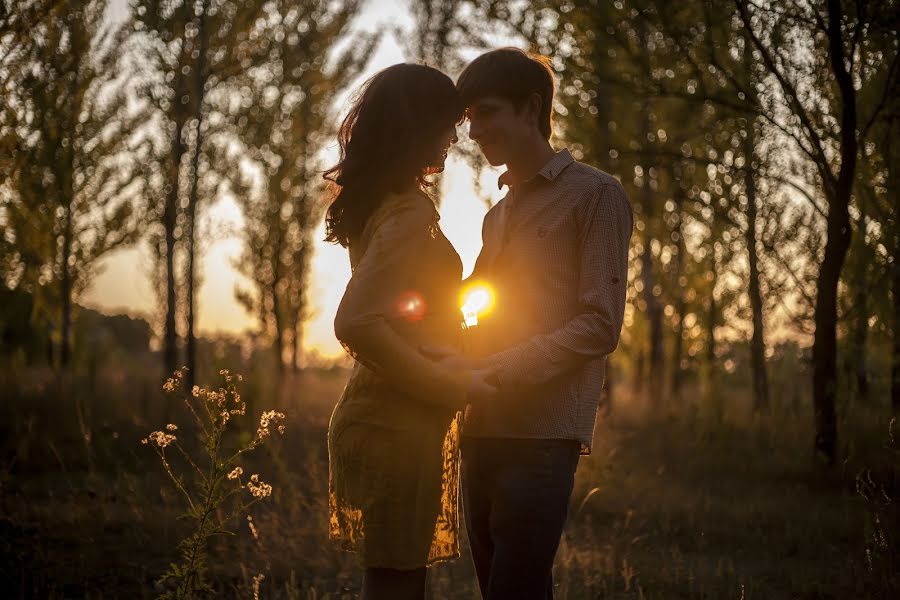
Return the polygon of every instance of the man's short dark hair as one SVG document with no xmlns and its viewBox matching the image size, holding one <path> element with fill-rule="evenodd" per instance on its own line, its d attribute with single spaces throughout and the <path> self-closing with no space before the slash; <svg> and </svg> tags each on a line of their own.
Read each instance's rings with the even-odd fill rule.
<svg viewBox="0 0 900 600">
<path fill-rule="evenodd" d="M 529 54 L 517 48 L 510 47 L 493 50 L 478 57 L 467 66 L 457 80 L 457 87 L 465 104 L 469 107 L 483 97 L 493 95 L 508 99 L 519 109 L 533 92 L 540 96 L 542 103 L 538 123 L 539 130 L 548 141 L 552 132 L 552 104 L 554 93 L 554 79 L 549 58 L 542 56 Z"/>
</svg>

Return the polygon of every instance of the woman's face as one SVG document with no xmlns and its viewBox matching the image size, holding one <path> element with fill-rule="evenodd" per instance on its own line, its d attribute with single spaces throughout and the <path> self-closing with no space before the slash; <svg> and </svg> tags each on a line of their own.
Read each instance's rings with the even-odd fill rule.
<svg viewBox="0 0 900 600">
<path fill-rule="evenodd" d="M 430 172 L 439 172 L 443 171 L 446 158 L 450 147 L 458 141 L 456 129 L 456 125 L 454 124 L 443 129 L 435 139 L 429 153 L 427 165 Z"/>
</svg>

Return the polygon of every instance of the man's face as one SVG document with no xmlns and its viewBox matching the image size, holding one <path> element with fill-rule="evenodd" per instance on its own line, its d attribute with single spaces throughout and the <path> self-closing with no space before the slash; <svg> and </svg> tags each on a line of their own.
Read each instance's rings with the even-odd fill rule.
<svg viewBox="0 0 900 600">
<path fill-rule="evenodd" d="M 466 108 L 466 116 L 470 124 L 469 137 L 477 143 L 491 166 L 506 165 L 520 145 L 532 135 L 532 130 L 536 128 L 534 115 L 530 115 L 526 105 L 518 109 L 512 101 L 498 96 L 484 96 Z"/>
</svg>

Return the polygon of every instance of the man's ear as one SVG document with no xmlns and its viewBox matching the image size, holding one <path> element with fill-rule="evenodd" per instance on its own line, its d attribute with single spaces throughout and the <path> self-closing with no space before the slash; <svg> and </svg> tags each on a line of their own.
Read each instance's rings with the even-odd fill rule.
<svg viewBox="0 0 900 600">
<path fill-rule="evenodd" d="M 529 96 L 525 104 L 528 116 L 536 126 L 540 130 L 539 120 L 543 106 L 543 100 L 538 92 L 532 92 Z"/>
</svg>

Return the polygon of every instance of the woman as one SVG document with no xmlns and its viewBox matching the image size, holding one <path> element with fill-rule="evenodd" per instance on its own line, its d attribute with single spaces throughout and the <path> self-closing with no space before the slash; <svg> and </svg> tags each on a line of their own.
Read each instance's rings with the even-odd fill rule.
<svg viewBox="0 0 900 600">
<path fill-rule="evenodd" d="M 330 535 L 342 548 L 360 553 L 365 569 L 363 598 L 424 598 L 427 567 L 435 562 L 459 557 L 457 504 L 459 413 L 468 401 L 496 392 L 485 380 L 489 373 L 451 369 L 425 359 L 417 350 L 422 345 L 458 345 L 462 317 L 457 304 L 462 268 L 459 257 L 438 226 L 439 215 L 425 190 L 425 175 L 441 171 L 464 110 L 452 81 L 439 71 L 422 65 L 401 64 L 387 68 L 369 80 L 339 130 L 341 161 L 325 174 L 336 186 L 336 195 L 326 214 L 326 239 L 348 248 L 353 273 L 335 318 L 335 335 L 357 361 L 329 425 L 329 457 Z"/>
</svg>

